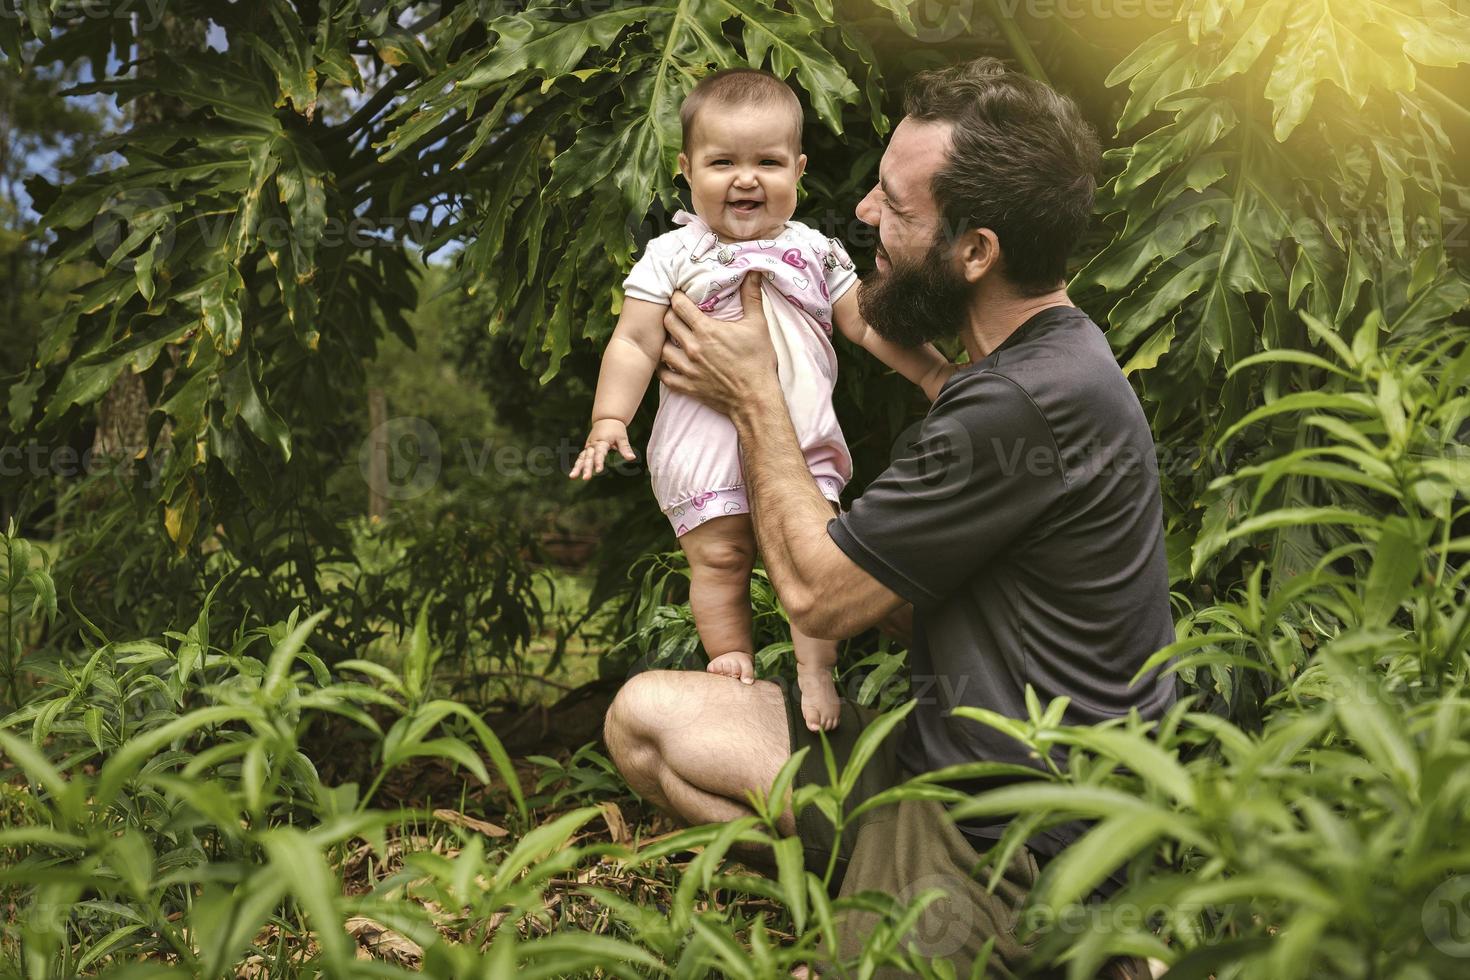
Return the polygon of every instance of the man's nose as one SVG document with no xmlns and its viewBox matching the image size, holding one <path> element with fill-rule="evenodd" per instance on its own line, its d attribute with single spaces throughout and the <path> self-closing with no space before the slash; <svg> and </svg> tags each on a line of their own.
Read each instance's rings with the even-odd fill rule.
<svg viewBox="0 0 1470 980">
<path fill-rule="evenodd" d="M 855 213 L 858 219 L 868 225 L 878 227 L 881 210 L 877 203 L 876 198 L 879 188 L 875 185 L 858 204 L 855 209 Z"/>
</svg>

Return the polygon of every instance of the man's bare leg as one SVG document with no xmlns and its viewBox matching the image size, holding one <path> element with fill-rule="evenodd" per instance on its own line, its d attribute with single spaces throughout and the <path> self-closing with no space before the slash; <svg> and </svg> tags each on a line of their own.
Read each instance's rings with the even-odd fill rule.
<svg viewBox="0 0 1470 980">
<path fill-rule="evenodd" d="M 778 686 L 765 680 L 746 685 L 731 677 L 688 671 L 651 671 L 633 676 L 617 695 L 607 714 L 604 735 L 611 757 L 634 791 L 690 824 L 725 822 L 754 814 L 745 797 L 748 790 L 767 791 L 790 755 L 785 696 Z M 777 820 L 778 828 L 787 836 L 796 832 L 789 810 Z"/>
<path fill-rule="evenodd" d="M 651 671 L 633 676 L 622 688 L 607 713 L 604 736 L 611 758 L 637 793 L 691 825 L 730 821 L 755 813 L 745 800 L 746 789 L 768 790 L 791 753 L 785 696 L 777 685 L 760 679 L 748 686 L 731 677 L 688 671 Z M 731 849 L 744 862 L 773 873 L 775 865 L 767 849 L 738 845 Z M 783 835 L 795 835 L 794 819 L 788 809 L 776 821 Z M 790 976 L 810 980 L 817 974 L 800 966 Z"/>
</svg>

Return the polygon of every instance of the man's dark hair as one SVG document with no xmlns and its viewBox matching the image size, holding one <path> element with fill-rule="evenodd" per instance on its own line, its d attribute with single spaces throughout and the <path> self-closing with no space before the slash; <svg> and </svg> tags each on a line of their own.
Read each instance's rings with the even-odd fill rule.
<svg viewBox="0 0 1470 980">
<path fill-rule="evenodd" d="M 800 153 L 803 119 L 802 105 L 790 86 L 772 73 L 758 69 L 736 68 L 716 71 L 702 79 L 683 100 L 680 110 L 683 144 L 685 151 L 691 149 L 699 111 L 708 104 L 730 107 L 757 106 L 775 106 L 786 110 L 791 118 L 793 144 L 796 152 Z"/>
<path fill-rule="evenodd" d="M 934 176 L 931 188 L 949 236 L 977 227 L 991 228 L 1000 242 L 1003 275 L 1027 296 L 1052 291 L 1065 277 L 1068 257 L 1090 222 L 1100 157 L 1098 138 L 1073 101 L 1041 82 L 1009 70 L 997 59 L 986 57 L 964 64 L 921 72 L 908 81 L 904 103 L 905 114 L 913 119 L 952 123 L 948 161 Z"/>
</svg>

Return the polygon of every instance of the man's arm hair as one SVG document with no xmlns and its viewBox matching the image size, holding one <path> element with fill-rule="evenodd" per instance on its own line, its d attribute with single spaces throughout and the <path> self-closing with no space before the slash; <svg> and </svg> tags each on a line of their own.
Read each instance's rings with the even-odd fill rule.
<svg viewBox="0 0 1470 980">
<path fill-rule="evenodd" d="M 758 542 L 768 573 L 795 626 L 807 635 L 827 639 L 845 639 L 877 624 L 904 605 L 906 601 L 850 559 L 827 534 L 827 523 L 833 519 L 831 506 L 810 475 L 779 387 L 774 388 L 775 397 L 753 399 L 732 417 L 740 439 L 747 492 Z"/>
</svg>

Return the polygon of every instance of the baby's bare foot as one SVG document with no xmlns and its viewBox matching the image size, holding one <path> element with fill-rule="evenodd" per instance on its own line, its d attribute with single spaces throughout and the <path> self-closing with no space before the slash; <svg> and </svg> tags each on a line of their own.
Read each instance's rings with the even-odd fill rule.
<svg viewBox="0 0 1470 980">
<path fill-rule="evenodd" d="M 751 684 L 754 680 L 754 664 L 751 654 L 743 651 L 732 651 L 720 655 L 710 660 L 707 667 L 708 672 L 724 675 L 737 679 L 746 684 Z"/>
<path fill-rule="evenodd" d="M 799 666 L 798 675 L 803 716 L 809 731 L 831 731 L 839 724 L 840 703 L 830 669 L 802 670 Z"/>
</svg>

